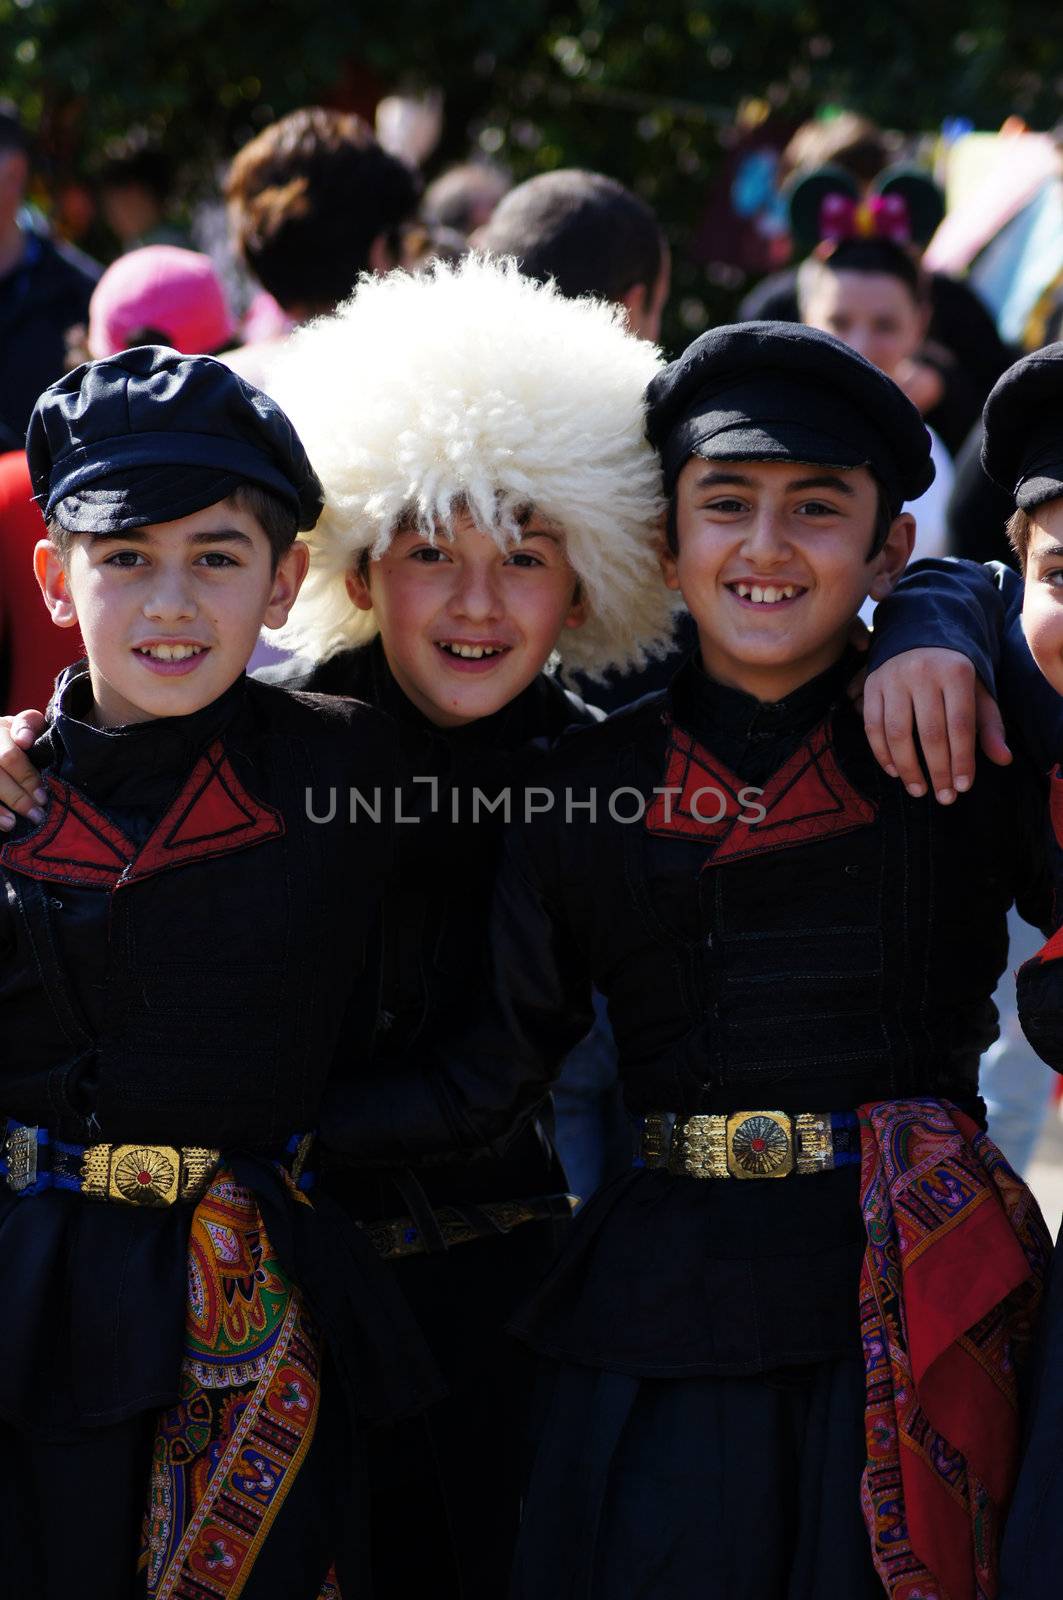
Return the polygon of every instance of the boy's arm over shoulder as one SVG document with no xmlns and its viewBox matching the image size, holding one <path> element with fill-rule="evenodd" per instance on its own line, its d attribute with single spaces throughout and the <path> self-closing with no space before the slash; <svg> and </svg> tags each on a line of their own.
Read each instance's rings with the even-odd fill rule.
<svg viewBox="0 0 1063 1600">
<path fill-rule="evenodd" d="M 865 725 L 871 747 L 887 773 L 904 781 L 915 796 L 926 793 L 923 764 L 938 799 L 947 804 L 974 782 L 976 742 L 992 762 L 1004 766 L 1012 759 L 1005 724 L 1020 746 L 1042 767 L 1061 727 L 1059 702 L 1037 671 L 1022 632 L 1023 581 L 1007 566 L 946 559 L 916 563 L 901 579 L 892 595 L 877 608 L 864 696 Z"/>
<path fill-rule="evenodd" d="M 948 557 L 915 562 L 905 571 L 890 596 L 876 606 L 868 669 L 873 671 L 899 655 L 915 649 L 932 648 L 955 650 L 972 662 L 980 680 L 995 695 L 997 669 L 1011 624 L 1021 615 L 1023 585 L 1020 576 L 1001 563 L 980 564 L 957 558 Z"/>
</svg>

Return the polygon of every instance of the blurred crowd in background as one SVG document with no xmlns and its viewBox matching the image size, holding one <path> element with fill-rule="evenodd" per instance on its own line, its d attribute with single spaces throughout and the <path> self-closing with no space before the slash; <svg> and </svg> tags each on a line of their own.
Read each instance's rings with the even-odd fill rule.
<svg viewBox="0 0 1063 1600">
<path fill-rule="evenodd" d="M 357 113 L 317 107 L 300 108 L 269 124 L 236 152 L 213 191 L 182 205 L 166 149 L 137 129 L 107 148 L 83 190 L 78 244 L 38 205 L 34 142 L 13 103 L 0 106 L 0 447 L 0 687 L 5 709 L 44 702 L 53 676 L 77 643 L 51 629 L 34 595 L 27 552 L 41 532 L 20 448 L 37 393 L 74 364 L 141 343 L 167 343 L 184 352 L 216 354 L 268 391 L 271 362 L 290 329 L 346 299 L 363 273 L 416 272 L 474 249 L 515 257 L 529 276 L 554 278 L 566 295 L 596 295 L 622 305 L 633 334 L 674 344 L 702 330 L 668 314 L 674 249 L 651 205 L 612 175 L 565 167 L 518 182 L 482 151 L 432 172 L 443 123 L 442 97 L 381 98 L 372 124 Z M 714 228 L 713 257 L 745 255 L 727 318 L 803 320 L 845 340 L 896 380 L 920 408 L 932 433 L 938 478 L 916 510 L 919 554 L 1008 558 L 1002 528 L 1011 508 L 980 471 L 978 418 L 988 389 L 1017 353 L 1058 337 L 1063 316 L 1063 166 L 1060 139 L 1012 119 L 993 135 L 955 126 L 935 141 L 903 138 L 852 112 L 834 109 L 797 127 L 777 150 L 759 142 L 728 168 L 726 193 L 713 197 L 704 226 Z"/>
</svg>

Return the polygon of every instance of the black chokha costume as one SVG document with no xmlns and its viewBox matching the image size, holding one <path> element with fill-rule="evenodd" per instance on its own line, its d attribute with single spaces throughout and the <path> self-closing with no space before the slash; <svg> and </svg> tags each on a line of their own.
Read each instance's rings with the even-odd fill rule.
<svg viewBox="0 0 1063 1600">
<path fill-rule="evenodd" d="M 404 776 L 395 728 L 369 708 L 238 681 L 193 715 L 98 728 L 85 665 L 62 678 L 48 729 L 33 751 L 51 798 L 42 824 L 21 823 L 0 849 L 0 1111 L 5 1121 L 0 1183 L 0 1538 L 5 1592 L 49 1600 L 120 1600 L 126 1596 L 316 1600 L 329 1574 L 346 1594 L 361 1593 L 367 1552 L 360 1484 L 362 1425 L 435 1397 L 436 1377 L 413 1325 L 368 1240 L 312 1188 L 311 1138 L 335 1052 L 371 1035 L 376 999 L 375 914 L 392 855 L 392 831 L 313 822 L 305 789 L 374 779 L 393 788 Z M 284 413 L 219 363 L 146 346 L 71 373 L 40 399 L 28 438 L 31 473 L 47 513 L 84 538 L 169 520 L 213 504 L 247 482 L 271 489 L 308 528 L 320 509 L 320 486 Z"/>
</svg>

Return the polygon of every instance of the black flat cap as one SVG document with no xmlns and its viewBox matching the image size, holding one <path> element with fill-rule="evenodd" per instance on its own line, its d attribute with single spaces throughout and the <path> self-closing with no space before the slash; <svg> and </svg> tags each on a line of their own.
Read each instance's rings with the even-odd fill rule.
<svg viewBox="0 0 1063 1600">
<path fill-rule="evenodd" d="M 1013 497 L 1017 506 L 1026 511 L 1063 494 L 1063 343 L 1053 343 L 1022 358 L 1002 374 L 991 391 L 983 410 L 984 436 L 981 457 L 986 473 Z"/>
<path fill-rule="evenodd" d="M 888 377 L 831 335 L 799 324 L 757 321 L 709 330 L 652 380 L 647 391 L 647 435 L 662 459 L 666 492 L 671 493 L 687 459 L 785 460 L 844 468 L 868 466 L 882 485 L 893 513 L 926 491 L 935 477 L 929 436 L 917 409 Z"/>
<path fill-rule="evenodd" d="M 221 362 L 205 356 L 188 356 L 163 346 L 142 346 L 81 366 L 51 385 L 37 400 L 27 431 L 27 454 L 35 497 L 43 510 L 71 532 L 115 532 L 187 516 L 229 496 L 239 485 L 251 483 L 271 491 L 292 508 L 299 529 L 313 528 L 321 511 L 323 490 L 291 422 L 276 403 Z"/>
</svg>

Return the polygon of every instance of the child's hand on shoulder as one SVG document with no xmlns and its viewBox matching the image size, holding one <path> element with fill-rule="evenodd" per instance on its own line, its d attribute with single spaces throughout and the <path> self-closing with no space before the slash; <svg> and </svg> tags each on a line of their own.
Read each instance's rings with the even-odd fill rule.
<svg viewBox="0 0 1063 1600">
<path fill-rule="evenodd" d="M 913 797 L 927 794 L 927 774 L 938 802 L 949 805 L 973 784 L 976 740 L 986 757 L 998 765 L 1008 765 L 1012 759 L 998 706 L 989 691 L 979 682 L 973 664 L 962 653 L 942 648 L 922 648 L 901 653 L 869 674 L 864 685 L 863 708 L 866 734 L 875 757 L 888 775 L 902 780 Z M 925 771 L 916 747 L 915 735 L 921 746 Z"/>
<path fill-rule="evenodd" d="M 46 726 L 42 712 L 30 710 L 0 718 L 0 830 L 9 831 L 15 824 L 15 812 L 36 822 L 42 821 L 48 797 L 39 774 L 25 754 Z"/>
</svg>

